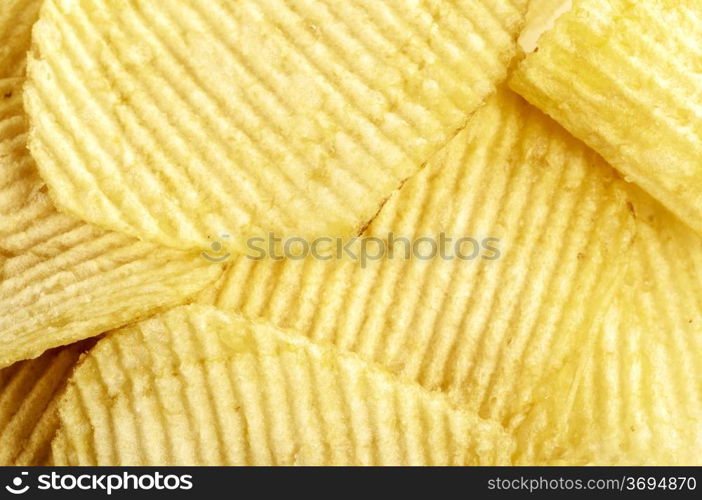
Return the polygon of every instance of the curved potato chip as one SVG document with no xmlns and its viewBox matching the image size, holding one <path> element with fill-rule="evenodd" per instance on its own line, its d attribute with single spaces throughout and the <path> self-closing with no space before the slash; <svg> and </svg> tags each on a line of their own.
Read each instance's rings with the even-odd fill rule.
<svg viewBox="0 0 702 500">
<path fill-rule="evenodd" d="M 444 390 L 456 401 L 482 417 L 497 420 L 508 428 L 532 401 L 531 391 L 580 344 L 611 297 L 633 237 L 634 225 L 623 182 L 601 158 L 509 90 L 502 90 L 481 109 L 469 124 L 422 172 L 410 180 L 385 206 L 368 231 L 369 236 L 413 239 L 451 237 L 498 238 L 499 260 L 445 260 L 438 256 L 426 262 L 414 259 L 395 258 L 369 262 L 366 268 L 349 261 L 256 262 L 246 255 L 236 260 L 217 286 L 202 294 L 200 301 L 303 333 L 316 341 L 332 342 L 342 349 L 352 351 L 432 390 Z"/>
<path fill-rule="evenodd" d="M 525 26 L 520 35 L 519 41 L 522 48 L 527 53 L 535 50 L 538 45 L 538 41 L 543 33 L 553 28 L 554 22 L 563 14 L 572 8 L 572 0 L 531 0 L 527 12 Z"/>
<path fill-rule="evenodd" d="M 597 151 L 614 166 L 656 198 L 698 232 L 702 232 L 702 81 L 699 77 L 702 59 L 698 44 L 702 36 L 702 3 L 696 0 L 646 2 L 633 0 L 580 0 L 573 10 L 559 19 L 555 28 L 541 39 L 539 51 L 528 56 L 511 78 L 511 87 Z"/>
<path fill-rule="evenodd" d="M 417 385 L 401 381 L 353 356 L 262 324 L 256 324 L 208 306 L 185 306 L 108 335 L 85 357 L 69 381 L 59 407 L 61 427 L 55 443 L 54 458 L 58 465 L 202 465 L 206 464 L 287 465 L 439 464 L 468 465 L 507 463 L 513 448 L 511 439 L 501 427 L 451 406 L 443 395 L 430 393 Z"/>
<path fill-rule="evenodd" d="M 0 12 L 0 79 L 12 77 L 18 77 L 24 74 L 27 60 L 26 55 L 30 45 L 31 33 L 31 28 L 39 17 L 39 11 L 43 0 L 4 0 Z"/>
<path fill-rule="evenodd" d="M 71 343 L 149 316 L 157 312 L 186 302 L 220 275 L 222 268 L 194 255 L 141 242 L 124 235 L 104 231 L 55 211 L 26 146 L 27 124 L 22 107 L 21 78 L 0 80 L 0 253 L 3 257 L 0 269 L 0 368 L 21 360 L 35 357 L 50 348 Z"/>
<path fill-rule="evenodd" d="M 341 2 L 334 0 L 184 0 L 176 2 L 98 0 L 47 1 L 34 31 L 34 55 L 29 62 L 26 101 L 33 128 L 30 147 L 58 207 L 96 225 L 179 249 L 203 249 L 222 233 L 231 234 L 233 250 L 246 250 L 247 238 L 271 233 L 308 237 L 358 234 L 392 192 L 465 125 L 467 119 L 506 76 L 508 66 L 517 49 L 516 39 L 526 8 L 527 0 L 431 0 L 423 2 L 360 0 Z"/>
<path fill-rule="evenodd" d="M 17 363 L 0 371 L 0 466 L 26 466 L 49 465 L 50 459 L 51 442 L 59 425 L 57 409 L 57 402 L 71 371 L 82 353 L 94 343 L 90 340 L 63 348 L 59 348 L 48 351 L 36 359 Z"/>
<path fill-rule="evenodd" d="M 638 230 L 626 279 L 610 309 L 598 334 L 578 362 L 574 362 L 558 377 L 543 386 L 545 404 L 535 408 L 519 429 L 517 462 L 532 465 L 702 465 L 702 331 L 702 239 L 647 195 L 640 193 L 635 200 Z"/>
</svg>

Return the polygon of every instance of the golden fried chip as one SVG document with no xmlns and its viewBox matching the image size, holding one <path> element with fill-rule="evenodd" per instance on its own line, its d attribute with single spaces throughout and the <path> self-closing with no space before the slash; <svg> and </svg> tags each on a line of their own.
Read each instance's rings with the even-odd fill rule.
<svg viewBox="0 0 702 500">
<path fill-rule="evenodd" d="M 26 66 L 26 54 L 30 46 L 31 28 L 38 18 L 41 5 L 44 0 L 2 0 L 2 7 L 0 11 L 0 79 L 20 76 L 24 74 Z"/>
<path fill-rule="evenodd" d="M 634 0 L 582 0 L 577 2 L 573 10 L 559 19 L 555 28 L 541 39 L 539 51 L 527 57 L 511 80 L 512 88 L 560 122 L 563 126 L 596 150 L 614 166 L 656 198 L 698 232 L 702 232 L 702 80 L 698 77 L 702 63 L 702 51 L 697 48 L 702 35 L 702 3 L 696 0 L 646 2 Z"/>
<path fill-rule="evenodd" d="M 531 0 L 528 9 L 524 28 L 520 34 L 519 41 L 522 48 L 525 52 L 531 52 L 535 50 L 538 45 L 539 38 L 545 32 L 553 28 L 554 22 L 563 14 L 572 8 L 572 0 Z"/>
<path fill-rule="evenodd" d="M 436 464 L 469 465 L 506 463 L 513 449 L 512 440 L 501 427 L 451 406 L 443 394 L 433 394 L 416 385 L 402 381 L 348 353 L 344 354 L 333 347 L 316 345 L 303 337 L 242 319 L 208 306 L 184 306 L 107 336 L 87 355 L 72 376 L 59 406 L 60 428 L 53 457 L 60 465 L 185 465 L 202 464 L 293 465 Z"/>
<path fill-rule="evenodd" d="M 121 234 L 103 231 L 57 211 L 51 203 L 26 146 L 27 124 L 22 108 L 21 78 L 0 80 L 0 253 L 3 257 L 0 267 L 0 368 L 18 361 L 38 356 L 47 349 L 77 341 L 149 316 L 159 311 L 184 303 L 217 278 L 223 269 L 197 256 L 141 242 Z"/>
<path fill-rule="evenodd" d="M 543 388 L 545 404 L 534 409 L 519 430 L 518 462 L 530 464 L 566 465 L 702 465 L 702 459 L 702 321 L 702 239 L 646 194 L 636 196 L 637 234 L 626 279 L 606 317 L 599 333 L 587 347 L 583 345 L 582 357 L 569 364 L 561 375 Z"/>
<path fill-rule="evenodd" d="M 357 235 L 392 192 L 455 134 L 505 77 L 508 66 L 517 49 L 516 39 L 526 8 L 527 0 L 480 0 L 408 2 L 404 0 L 226 0 L 169 2 L 101 0 L 47 1 L 35 29 L 26 100 L 33 127 L 30 147 L 58 207 L 94 224 L 175 248 L 203 249 L 222 233 L 232 234 L 232 249 L 245 251 L 247 238 L 273 232 L 283 236 Z"/>
<path fill-rule="evenodd" d="M 220 282 L 201 297 L 201 301 L 300 332 L 317 341 L 332 342 L 432 390 L 442 390 L 472 411 L 506 425 L 532 402 L 531 393 L 539 380 L 576 348 L 610 298 L 633 235 L 633 216 L 628 208 L 624 181 L 598 156 L 512 92 L 504 89 L 476 114 L 471 122 L 422 172 L 407 182 L 399 193 L 390 200 L 368 230 L 368 235 L 411 239 L 451 237 L 498 238 L 496 245 L 501 256 L 494 261 L 495 252 L 481 252 L 483 257 L 470 260 L 434 258 L 429 261 L 405 260 L 401 246 L 397 246 L 398 257 L 371 262 L 364 268 L 354 261 L 253 261 L 250 254 L 237 259 Z"/>
<path fill-rule="evenodd" d="M 81 354 L 93 344 L 92 339 L 63 348 L 58 348 L 48 351 L 36 359 L 17 363 L 0 371 L 0 466 L 26 466 L 49 465 L 51 442 L 58 427 L 57 403 L 66 381 Z"/>
</svg>

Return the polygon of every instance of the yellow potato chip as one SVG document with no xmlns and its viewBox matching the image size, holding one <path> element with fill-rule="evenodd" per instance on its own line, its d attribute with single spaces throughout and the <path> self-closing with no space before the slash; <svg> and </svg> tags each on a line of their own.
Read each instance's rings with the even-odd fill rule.
<svg viewBox="0 0 702 500">
<path fill-rule="evenodd" d="M 518 463 L 559 465 L 702 465 L 702 366 L 699 361 L 702 357 L 702 239 L 646 194 L 640 192 L 635 198 L 638 230 L 626 278 L 603 322 L 600 332 L 583 352 L 580 360 L 574 362 L 552 383 L 546 384 L 542 391 L 552 394 L 541 407 L 536 407 L 517 433 L 519 441 Z"/>
<path fill-rule="evenodd" d="M 203 249 L 222 233 L 231 235 L 232 249 L 245 251 L 247 238 L 271 232 L 286 236 L 357 235 L 378 210 L 382 202 L 464 126 L 468 118 L 504 78 L 517 48 L 516 40 L 526 9 L 527 0 L 430 0 L 416 3 L 403 0 L 235 0 L 185 0 L 174 2 L 99 0 L 47 1 L 34 31 L 33 57 L 29 61 L 26 100 L 33 127 L 30 148 L 59 208 L 100 226 L 180 249 Z"/>
<path fill-rule="evenodd" d="M 59 425 L 57 409 L 58 400 L 67 379 L 80 356 L 84 352 L 94 343 L 91 339 L 68 347 L 50 350 L 37 359 L 17 363 L 0 371 L 0 466 L 27 466 L 50 465 L 51 442 Z"/>
<path fill-rule="evenodd" d="M 253 261 L 250 254 L 236 259 L 220 282 L 201 296 L 201 301 L 300 332 L 319 342 L 332 342 L 432 390 L 441 390 L 480 416 L 502 422 L 507 428 L 532 401 L 531 391 L 578 346 L 611 297 L 633 237 L 634 221 L 627 204 L 626 185 L 601 158 L 513 93 L 502 89 L 431 163 L 387 203 L 368 231 L 369 236 L 413 239 L 450 237 L 499 238 L 495 245 L 501 255 L 497 260 L 406 259 L 398 245 L 396 258 L 371 262 L 364 268 L 352 259 L 340 261 Z M 495 252 L 483 252 L 482 257 L 495 257 Z"/>
<path fill-rule="evenodd" d="M 0 9 L 0 79 L 20 76 L 24 74 L 26 66 L 26 54 L 30 46 L 31 28 L 38 18 L 41 5 L 43 0 L 2 0 L 2 9 Z"/>
<path fill-rule="evenodd" d="M 699 76 L 702 65 L 702 52 L 697 48 L 702 35 L 702 4 L 697 0 L 662 0 L 653 2 L 633 0 L 579 0 L 571 11 L 559 19 L 554 29 L 542 37 L 539 51 L 528 56 L 511 78 L 511 87 L 597 151 L 614 166 L 656 198 L 698 232 L 702 232 L 702 81 Z"/>
<path fill-rule="evenodd" d="M 572 8 L 572 0 L 531 0 L 529 6 L 526 17 L 525 25 L 520 35 L 519 41 L 522 48 L 525 52 L 531 52 L 535 50 L 541 35 L 545 32 L 553 28 L 554 22 L 564 13 Z"/>
<path fill-rule="evenodd" d="M 53 455 L 57 465 L 208 465 L 212 464 L 281 465 L 425 465 L 429 464 L 464 465 L 507 463 L 513 448 L 512 438 L 499 426 L 450 405 L 444 395 L 431 393 L 415 384 L 403 382 L 351 354 L 341 352 L 331 346 L 318 346 L 301 336 L 251 322 L 208 306 L 184 306 L 106 336 L 84 359 L 74 373 L 59 404 L 60 428 Z"/>
<path fill-rule="evenodd" d="M 35 357 L 50 348 L 71 343 L 149 316 L 157 312 L 186 302 L 220 275 L 221 267 L 206 261 L 199 256 L 144 243 L 124 235 L 104 231 L 57 212 L 51 203 L 26 146 L 27 124 L 22 108 L 21 78 L 0 80 L 0 253 L 3 257 L 0 266 L 0 368 L 21 360 Z"/>
</svg>

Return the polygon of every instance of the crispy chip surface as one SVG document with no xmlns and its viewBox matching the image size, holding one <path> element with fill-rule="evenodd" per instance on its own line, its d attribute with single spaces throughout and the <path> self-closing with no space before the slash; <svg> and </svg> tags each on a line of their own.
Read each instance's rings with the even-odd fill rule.
<svg viewBox="0 0 702 500">
<path fill-rule="evenodd" d="M 670 0 L 648 1 L 624 0 L 578 0 L 571 11 L 559 19 L 554 29 L 541 38 L 539 51 L 528 56 L 511 79 L 512 88 L 560 122 L 563 126 L 596 150 L 614 166 L 656 198 L 698 232 L 702 232 L 702 81 L 699 77 L 702 59 L 699 41 L 702 37 L 702 3 L 696 0 Z"/>
<path fill-rule="evenodd" d="M 500 238 L 501 259 L 471 261 L 434 259 L 426 261 L 385 258 L 362 268 L 358 263 L 346 261 L 256 262 L 245 256 L 235 260 L 223 279 L 201 297 L 201 301 L 301 332 L 315 340 L 335 343 L 430 389 L 446 391 L 456 401 L 483 417 L 502 422 L 507 427 L 532 402 L 532 389 L 580 343 L 611 295 L 633 235 L 633 217 L 627 205 L 624 183 L 602 159 L 512 92 L 503 89 L 422 172 L 412 179 L 385 206 L 368 231 L 368 235 L 418 238 L 427 236 L 439 240 L 441 231 L 454 238 L 490 236 Z"/>
<path fill-rule="evenodd" d="M 17 363 L 0 371 L 0 466 L 29 466 L 50 465 L 51 442 L 59 425 L 57 409 L 58 400 L 67 379 L 82 353 L 93 344 L 92 339 L 68 347 L 52 349 L 36 359 Z"/>
<path fill-rule="evenodd" d="M 702 367 L 699 361 L 702 357 L 702 239 L 642 191 L 635 199 L 638 230 L 626 278 L 605 318 L 599 333 L 583 350 L 583 357 L 569 366 L 543 388 L 545 404 L 535 408 L 518 431 L 519 448 L 516 457 L 518 463 L 559 465 L 702 465 Z"/>
<path fill-rule="evenodd" d="M 209 306 L 184 306 L 107 336 L 88 354 L 76 370 L 59 405 L 61 427 L 53 448 L 56 464 L 86 465 L 203 464 L 291 465 L 366 464 L 476 464 L 506 463 L 513 448 L 511 438 L 497 425 L 451 406 L 443 395 L 430 393 L 416 384 L 403 382 L 350 354 L 311 343 L 308 339 L 225 313 Z"/>
<path fill-rule="evenodd" d="M 553 28 L 555 20 L 572 8 L 572 0 L 531 0 L 529 6 L 526 17 L 525 25 L 520 35 L 519 41 L 522 48 L 525 52 L 531 52 L 535 50 L 538 45 L 538 41 L 543 33 Z"/>
<path fill-rule="evenodd" d="M 141 242 L 127 236 L 102 230 L 56 211 L 49 198 L 26 146 L 27 124 L 22 107 L 21 78 L 0 80 L 0 255 L 4 256 L 0 261 L 0 367 L 6 367 L 17 361 L 36 357 L 48 349 L 80 340 L 149 316 L 159 311 L 184 303 L 217 278 L 222 272 L 221 267 L 194 255 Z"/>
<path fill-rule="evenodd" d="M 18 77 L 24 74 L 26 66 L 26 54 L 30 46 L 31 28 L 38 18 L 41 5 L 44 0 L 2 0 L 2 6 L 0 10 L 0 79 L 12 77 Z"/>
<path fill-rule="evenodd" d="M 59 207 L 91 223 L 175 248 L 203 249 L 222 233 L 231 234 L 234 249 L 245 249 L 246 238 L 272 232 L 287 236 L 351 235 L 360 232 L 392 192 L 454 135 L 506 75 L 508 65 L 517 50 L 516 40 L 526 8 L 526 0 L 431 0 L 423 2 L 360 0 L 341 2 L 334 0 L 185 0 L 174 2 L 99 0 L 47 1 L 35 30 L 26 99 L 33 126 L 31 149 Z"/>
</svg>

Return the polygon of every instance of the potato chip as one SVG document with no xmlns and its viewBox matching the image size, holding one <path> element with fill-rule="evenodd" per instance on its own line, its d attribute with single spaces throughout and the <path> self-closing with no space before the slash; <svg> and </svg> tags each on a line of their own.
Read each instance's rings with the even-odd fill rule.
<svg viewBox="0 0 702 500">
<path fill-rule="evenodd" d="M 614 166 L 656 198 L 698 232 L 702 232 L 702 81 L 699 76 L 702 66 L 702 52 L 697 47 L 702 35 L 702 3 L 696 0 L 646 2 L 633 0 L 580 0 L 572 11 L 560 18 L 555 28 L 541 39 L 539 51 L 527 57 L 511 80 L 512 88 L 560 122 L 563 126 L 596 150 Z"/>
<path fill-rule="evenodd" d="M 2 7 L 0 11 L 0 79 L 12 77 L 18 77 L 24 74 L 26 66 L 26 54 L 30 46 L 31 28 L 38 18 L 41 5 L 43 0 L 3 0 Z"/>
<path fill-rule="evenodd" d="M 0 80 L 0 253 L 3 257 L 0 269 L 0 368 L 21 360 L 35 357 L 50 348 L 71 343 L 149 316 L 157 312 L 186 302 L 222 274 L 221 266 L 208 262 L 199 256 L 144 243 L 127 236 L 102 230 L 60 213 L 53 207 L 26 146 L 27 123 L 22 109 L 21 78 Z"/>
<path fill-rule="evenodd" d="M 498 238 L 499 259 L 489 261 L 490 251 L 475 260 L 445 259 L 437 256 L 429 261 L 405 259 L 400 245 L 397 258 L 385 258 L 363 267 L 354 261 L 253 261 L 250 255 L 239 257 L 216 287 L 203 294 L 201 301 L 303 333 L 316 341 L 334 343 L 431 390 L 447 391 L 452 399 L 483 417 L 502 422 L 507 427 L 532 401 L 531 393 L 540 380 L 581 342 L 611 296 L 633 238 L 634 225 L 623 182 L 601 158 L 509 90 L 503 90 L 475 115 L 472 121 L 422 172 L 410 180 L 385 206 L 368 231 L 368 235 L 411 239 L 453 237 Z"/>
<path fill-rule="evenodd" d="M 702 357 L 702 239 L 647 195 L 640 193 L 635 202 L 638 230 L 626 279 L 608 313 L 599 334 L 583 353 L 579 362 L 574 362 L 552 383 L 546 384 L 543 390 L 550 395 L 545 404 L 535 408 L 517 433 L 519 440 L 518 461 L 528 464 L 569 465 L 702 465 L 702 366 L 699 361 Z"/>
<path fill-rule="evenodd" d="M 520 35 L 519 41 L 522 48 L 527 53 L 535 50 L 541 35 L 545 32 L 553 28 L 554 22 L 563 14 L 572 8 L 572 0 L 531 0 L 527 12 L 525 25 Z"/>
<path fill-rule="evenodd" d="M 315 345 L 302 336 L 251 322 L 208 306 L 184 306 L 108 335 L 87 355 L 72 376 L 59 406 L 60 426 L 53 455 L 58 465 L 203 465 L 222 464 L 251 465 L 472 465 L 506 463 L 513 448 L 512 439 L 501 427 L 450 405 L 444 395 L 431 393 L 417 385 L 399 380 L 353 355 L 328 346 Z"/>
<path fill-rule="evenodd" d="M 50 465 L 51 442 L 58 427 L 57 403 L 66 381 L 81 354 L 93 344 L 92 339 L 68 347 L 49 350 L 37 359 L 17 363 L 0 371 L 0 466 L 27 466 Z"/>
<path fill-rule="evenodd" d="M 466 124 L 467 119 L 504 78 L 517 48 L 516 40 L 526 9 L 527 0 L 431 0 L 422 2 L 362 0 L 229 0 L 164 2 L 103 0 L 47 1 L 34 31 L 34 50 L 28 66 L 26 100 L 33 127 L 30 146 L 58 207 L 96 225 L 180 249 L 203 249 L 222 233 L 230 236 L 233 250 L 245 250 L 247 238 L 272 232 L 284 236 L 357 235 L 393 191 Z"/>
</svg>

